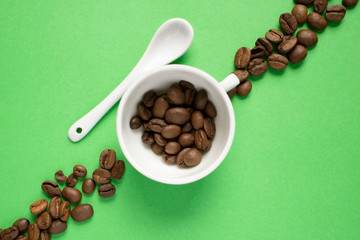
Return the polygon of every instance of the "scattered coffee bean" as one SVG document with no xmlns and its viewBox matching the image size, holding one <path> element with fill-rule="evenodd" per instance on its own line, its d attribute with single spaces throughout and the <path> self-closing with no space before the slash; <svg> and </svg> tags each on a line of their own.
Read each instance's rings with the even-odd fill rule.
<svg viewBox="0 0 360 240">
<path fill-rule="evenodd" d="M 133 116 L 130 120 L 129 125 L 131 129 L 136 129 L 140 128 L 140 127 L 142 124 L 142 120 L 139 116 L 135 115 L 137 116 Z"/>
<path fill-rule="evenodd" d="M 29 240 L 29 237 L 26 235 L 20 235 L 15 239 L 18 240 Z M 41 240 L 42 240 L 42 239 L 41 238 Z"/>
<path fill-rule="evenodd" d="M 342 20 L 345 16 L 346 12 L 346 8 L 342 5 L 331 5 L 327 7 L 326 10 L 325 14 L 326 20 L 334 22 L 338 22 Z"/>
<path fill-rule="evenodd" d="M 52 222 L 52 220 L 50 214 L 47 212 L 45 211 L 39 215 L 36 219 L 36 223 L 39 229 L 41 230 L 45 230 L 49 228 Z"/>
<path fill-rule="evenodd" d="M 52 234 L 59 234 L 63 232 L 67 229 L 67 223 L 60 220 L 56 220 L 54 221 L 53 221 L 48 231 Z"/>
<path fill-rule="evenodd" d="M 151 112 L 143 103 L 139 103 L 138 108 L 137 106 L 137 111 L 139 116 L 142 120 L 147 121 L 152 117 L 152 113 Z"/>
<path fill-rule="evenodd" d="M 49 231 L 45 230 L 43 230 L 42 232 L 41 230 L 40 236 L 40 240 L 51 240 L 51 235 Z"/>
<path fill-rule="evenodd" d="M 193 105 L 194 105 L 195 109 L 202 110 L 204 109 L 206 105 L 208 100 L 208 96 L 206 91 L 202 89 L 203 90 L 201 90 L 196 93 Z"/>
<path fill-rule="evenodd" d="M 265 50 L 266 56 L 268 56 L 274 51 L 272 43 L 265 38 L 258 38 L 256 42 L 255 43 L 256 46 L 263 46 Z"/>
<path fill-rule="evenodd" d="M 249 73 L 253 76 L 257 76 L 261 75 L 265 73 L 267 69 L 267 63 L 263 60 L 265 59 L 259 58 L 254 58 L 249 64 L 248 69 Z"/>
<path fill-rule="evenodd" d="M 342 4 L 346 7 L 353 7 L 357 5 L 358 1 L 359 0 L 342 0 Z"/>
<path fill-rule="evenodd" d="M 185 103 L 185 96 L 181 86 L 180 85 L 175 83 L 168 89 L 167 93 L 167 97 L 170 103 L 174 104 L 175 105 L 181 105 Z"/>
<path fill-rule="evenodd" d="M 165 152 L 172 155 L 177 154 L 181 149 L 181 145 L 177 142 L 168 142 L 165 146 Z"/>
<path fill-rule="evenodd" d="M 40 236 L 40 230 L 37 225 L 36 223 L 31 223 L 28 228 L 28 235 L 30 240 L 38 240 Z"/>
<path fill-rule="evenodd" d="M 325 10 L 326 9 L 328 4 L 328 0 L 314 0 L 313 7 L 314 5 L 314 11 L 320 14 L 322 14 Z"/>
<path fill-rule="evenodd" d="M 164 146 L 161 146 L 156 143 L 155 143 L 151 145 L 151 148 L 153 152 L 157 155 L 161 155 L 162 154 L 164 150 Z"/>
<path fill-rule="evenodd" d="M 194 136 L 195 145 L 198 150 L 203 151 L 208 151 L 211 147 L 211 141 L 209 140 L 205 131 L 201 129 L 202 130 L 195 131 Z"/>
<path fill-rule="evenodd" d="M 163 160 L 167 163 L 170 164 L 174 164 L 176 161 L 176 155 L 170 155 L 165 152 L 163 152 L 162 155 Z"/>
<path fill-rule="evenodd" d="M 94 192 L 95 188 L 95 184 L 94 180 L 90 178 L 87 178 L 83 181 L 82 188 L 83 193 L 88 194 L 92 194 Z"/>
<path fill-rule="evenodd" d="M 177 165 L 182 168 L 186 168 L 189 167 L 185 164 L 184 159 L 185 154 L 192 148 L 183 148 L 185 149 L 181 150 L 179 154 L 177 155 L 176 160 Z"/>
<path fill-rule="evenodd" d="M 165 121 L 170 124 L 173 124 L 182 125 L 186 123 L 190 120 L 190 115 L 189 111 L 185 108 L 181 107 L 175 107 L 167 110 L 165 114 Z M 194 104 L 195 104 L 197 100 L 195 97 L 195 101 Z M 206 102 L 203 107 L 204 108 L 206 104 Z M 200 101 L 198 97 L 198 102 Z"/>
<path fill-rule="evenodd" d="M 56 196 L 60 196 L 61 195 L 61 191 L 57 183 L 53 182 L 54 181 L 46 180 L 48 181 L 44 181 L 41 186 L 42 189 L 48 196 L 52 197 Z"/>
<path fill-rule="evenodd" d="M 74 175 L 73 173 L 69 175 L 66 181 L 66 185 L 69 187 L 73 187 L 77 184 L 78 180 L 76 176 L 75 177 L 75 173 Z"/>
<path fill-rule="evenodd" d="M 77 189 L 70 187 L 66 187 L 62 190 L 62 194 L 64 198 L 64 199 L 68 200 L 71 203 L 76 204 L 80 202 L 82 198 L 82 196 L 81 192 Z M 64 204 L 63 202 L 60 206 L 60 208 L 61 210 L 61 206 Z M 59 213 L 60 215 L 62 214 L 60 213 Z M 103 168 L 102 170 L 104 170 Z"/>
<path fill-rule="evenodd" d="M 237 68 L 242 69 L 246 68 L 250 61 L 251 53 L 250 49 L 246 47 L 242 47 L 240 48 L 239 48 L 235 55 L 234 63 Z"/>
<path fill-rule="evenodd" d="M 282 42 L 282 39 L 284 35 L 282 32 L 276 29 L 270 29 L 266 34 L 265 36 L 267 40 L 268 40 L 272 43 L 274 44 L 278 44 Z"/>
<path fill-rule="evenodd" d="M 111 178 L 111 174 L 108 170 L 99 168 L 95 170 L 94 171 L 92 177 L 95 182 L 100 184 L 109 183 Z"/>
<path fill-rule="evenodd" d="M 213 119 L 209 118 L 205 118 L 204 123 L 204 130 L 206 133 L 209 139 L 210 137 L 210 139 L 214 138 L 216 131 L 216 127 L 214 122 Z M 241 83 L 238 87 L 241 85 L 242 85 Z"/>
<path fill-rule="evenodd" d="M 153 107 L 152 112 L 153 116 L 157 118 L 164 118 L 166 112 L 169 108 L 169 104 L 165 97 L 165 95 L 158 97 L 155 102 Z"/>
<path fill-rule="evenodd" d="M 279 21 L 280 25 L 284 32 L 291 35 L 292 34 L 297 30 L 298 24 L 297 19 L 290 13 L 285 13 L 280 16 Z"/>
<path fill-rule="evenodd" d="M 115 163 L 116 159 L 116 152 L 114 150 L 110 149 L 105 149 L 105 151 L 104 149 L 100 155 L 99 160 L 99 162 L 101 167 L 105 169 L 111 169 Z"/>
<path fill-rule="evenodd" d="M 210 101 L 208 101 L 205 107 L 204 112 L 206 115 L 207 116 L 211 118 L 215 118 L 217 116 L 217 112 L 215 107 L 213 103 Z M 249 75 L 247 71 L 246 70 L 247 74 L 248 75 Z M 245 81 L 244 79 L 243 81 Z M 240 82 L 242 82 L 241 80 Z"/>
<path fill-rule="evenodd" d="M 287 67 L 288 63 L 288 59 L 284 56 L 279 54 L 272 54 L 272 55 L 268 57 L 267 61 L 270 68 L 277 70 L 283 70 Z"/>
<path fill-rule="evenodd" d="M 252 88 L 252 86 L 251 82 L 247 80 L 247 81 L 244 82 L 238 85 L 236 89 L 236 92 L 238 96 L 243 97 L 249 94 Z"/>
<path fill-rule="evenodd" d="M 296 4 L 292 10 L 291 14 L 295 17 L 299 25 L 303 25 L 306 21 L 307 17 L 307 7 L 305 5 L 301 4 Z"/>
<path fill-rule="evenodd" d="M 41 213 L 47 209 L 48 205 L 48 201 L 45 199 L 41 199 L 36 201 L 30 205 L 30 212 L 35 215 L 37 215 Z"/>
<path fill-rule="evenodd" d="M 50 200 L 49 207 L 49 212 L 52 218 L 54 219 L 58 219 L 59 217 L 59 212 L 60 206 L 62 202 L 61 198 L 59 197 L 54 197 Z"/>
<path fill-rule="evenodd" d="M 194 143 L 194 137 L 192 133 L 183 133 L 179 136 L 178 140 L 179 144 L 183 147 L 188 147 L 193 145 Z"/>
<path fill-rule="evenodd" d="M 236 94 L 236 87 L 234 87 L 234 88 L 227 92 L 227 96 L 228 95 L 230 99 Z"/>
<path fill-rule="evenodd" d="M 284 38 L 282 43 L 278 45 L 278 51 L 281 53 L 287 53 L 293 50 L 295 47 L 298 41 L 297 37 L 289 36 L 284 37 Z"/>
<path fill-rule="evenodd" d="M 56 172 L 55 175 L 56 180 L 61 184 L 66 181 L 67 177 L 65 176 L 62 170 L 60 170 Z"/>
<path fill-rule="evenodd" d="M 312 4 L 314 0 L 295 0 L 295 3 L 301 4 L 308 5 Z"/>
<path fill-rule="evenodd" d="M 14 228 L 15 226 L 19 231 L 19 233 L 23 233 L 26 232 L 30 223 L 28 219 L 24 218 L 21 218 L 17 220 L 13 223 Z"/>
<path fill-rule="evenodd" d="M 293 51 L 288 55 L 289 60 L 292 64 L 296 64 L 304 60 L 306 57 L 308 53 L 307 49 L 303 46 L 301 45 L 297 45 Z"/>
<path fill-rule="evenodd" d="M 82 165 L 75 165 L 73 168 L 73 173 L 76 177 L 77 178 L 84 178 L 87 174 L 87 169 Z"/>
<path fill-rule="evenodd" d="M 107 198 L 112 197 L 115 193 L 116 189 L 114 185 L 110 183 L 106 183 L 108 184 L 101 184 L 98 188 L 98 193 L 101 198 Z"/>
<path fill-rule="evenodd" d="M 297 35 L 298 43 L 308 48 L 316 45 L 318 41 L 318 37 L 316 33 L 310 30 L 306 29 L 301 29 L 303 30 L 298 31 Z"/>
<path fill-rule="evenodd" d="M 307 22 L 310 27 L 311 28 L 320 31 L 324 30 L 327 26 L 327 22 L 325 18 L 321 15 L 319 13 L 313 12 L 308 15 Z"/>
<path fill-rule="evenodd" d="M 59 210 L 59 217 L 61 221 L 66 222 L 68 219 L 70 214 L 71 206 L 70 208 L 70 203 L 69 201 L 65 201 L 61 203 Z"/>
<path fill-rule="evenodd" d="M 264 47 L 262 46 L 256 46 L 252 49 L 251 50 L 251 59 L 260 58 L 266 55 L 266 51 Z"/>
<path fill-rule="evenodd" d="M 89 219 L 93 216 L 94 213 L 93 208 L 90 204 L 80 204 L 72 209 L 71 213 L 71 217 L 72 217 L 74 221 L 79 222 L 83 222 Z"/>
<path fill-rule="evenodd" d="M 157 95 L 154 91 L 151 90 L 147 92 L 143 95 L 142 102 L 145 106 L 149 108 L 152 107 L 153 107 L 154 103 L 156 99 Z"/>
<path fill-rule="evenodd" d="M 197 149 L 195 148 L 191 148 L 191 149 L 187 151 L 184 155 L 184 162 L 187 166 L 192 167 L 198 165 L 201 161 L 202 157 L 202 153 Z"/>
<path fill-rule="evenodd" d="M 19 230 L 16 227 L 12 226 L 13 227 L 10 227 L 6 229 L 2 230 L 1 234 L 0 235 L 0 239 L 3 240 L 12 240 L 16 238 L 19 234 Z"/>
<path fill-rule="evenodd" d="M 119 180 L 123 177 L 125 169 L 125 165 L 124 161 L 120 160 L 117 160 L 115 163 L 114 167 L 112 168 L 111 175 L 114 180 Z"/>
<path fill-rule="evenodd" d="M 154 143 L 154 136 L 152 132 L 145 131 L 145 133 L 144 131 L 141 138 L 143 143 L 144 142 L 145 144 L 149 144 L 150 145 Z"/>
</svg>

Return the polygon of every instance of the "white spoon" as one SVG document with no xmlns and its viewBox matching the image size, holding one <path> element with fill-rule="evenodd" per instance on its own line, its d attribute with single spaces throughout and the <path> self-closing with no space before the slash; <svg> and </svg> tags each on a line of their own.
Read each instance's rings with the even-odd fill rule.
<svg viewBox="0 0 360 240">
<path fill-rule="evenodd" d="M 80 140 L 87 135 L 87 134 L 108 111 L 123 95 L 129 86 L 137 80 L 136 77 L 145 72 L 160 66 L 170 63 L 185 53 L 189 47 L 193 39 L 193 28 L 185 19 L 175 18 L 167 21 L 160 26 L 154 35 L 150 43 L 142 57 L 130 73 L 107 97 L 88 113 L 73 124 L 68 131 L 68 135 L 71 141 L 76 142 Z"/>
</svg>

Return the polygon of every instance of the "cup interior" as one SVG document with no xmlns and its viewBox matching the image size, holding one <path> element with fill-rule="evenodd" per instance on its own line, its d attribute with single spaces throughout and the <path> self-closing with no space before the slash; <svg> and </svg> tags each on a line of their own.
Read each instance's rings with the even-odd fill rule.
<svg viewBox="0 0 360 240">
<path fill-rule="evenodd" d="M 183 184 L 193 182 L 206 176 L 218 167 L 223 160 L 228 152 L 232 143 L 235 130 L 235 123 L 232 105 L 226 93 L 218 82 L 208 74 L 196 68 L 183 65 L 167 65 L 147 73 L 137 79 L 136 83 L 130 86 L 124 95 L 120 102 L 117 114 L 117 133 L 119 142 L 122 150 L 125 156 L 132 166 L 145 176 L 156 181 L 169 184 Z M 164 94 L 170 85 L 181 80 L 185 80 L 193 83 L 197 90 L 204 89 L 207 91 L 209 100 L 215 105 L 217 112 L 217 117 L 214 119 L 216 127 L 216 134 L 213 140 L 211 149 L 207 152 L 203 153 L 203 157 L 201 163 L 195 167 L 187 168 L 180 168 L 176 165 L 170 165 L 163 161 L 162 157 L 153 153 L 149 145 L 144 144 L 141 139 L 143 131 L 142 127 L 133 131 L 129 126 L 129 122 L 132 117 L 137 114 L 137 106 L 140 102 L 144 93 L 150 90 L 154 90 L 158 94 Z"/>
</svg>

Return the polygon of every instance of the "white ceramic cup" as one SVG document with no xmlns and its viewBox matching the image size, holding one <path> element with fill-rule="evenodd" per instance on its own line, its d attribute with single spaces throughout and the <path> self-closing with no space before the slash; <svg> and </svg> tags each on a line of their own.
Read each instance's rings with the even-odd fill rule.
<svg viewBox="0 0 360 240">
<path fill-rule="evenodd" d="M 126 158 L 135 169 L 145 176 L 151 179 L 162 183 L 171 184 L 184 184 L 196 181 L 206 176 L 216 169 L 225 158 L 232 144 L 235 130 L 235 120 L 233 108 L 230 100 L 226 92 L 234 87 L 238 84 L 238 80 L 236 76 L 231 74 L 221 82 L 217 82 L 213 77 L 203 71 L 196 68 L 184 65 L 174 65 L 162 66 L 147 73 L 137 79 L 134 84 L 130 86 L 122 98 L 118 108 L 116 124 L 118 139 L 122 150 Z M 163 161 L 162 157 L 153 153 L 149 145 L 145 145 L 141 140 L 141 136 L 143 132 L 142 128 L 133 131 L 129 126 L 129 121 L 137 113 L 137 106 L 141 100 L 144 93 L 150 90 L 154 90 L 158 93 L 165 93 L 172 83 L 178 82 L 181 80 L 185 80 L 193 83 L 197 90 L 204 89 L 207 91 L 209 100 L 211 100 L 217 109 L 217 115 L 215 119 L 216 130 L 216 134 L 213 140 L 211 149 L 208 152 L 204 153 L 200 164 L 194 167 L 186 168 L 180 168 L 176 165 L 170 165 Z"/>
</svg>

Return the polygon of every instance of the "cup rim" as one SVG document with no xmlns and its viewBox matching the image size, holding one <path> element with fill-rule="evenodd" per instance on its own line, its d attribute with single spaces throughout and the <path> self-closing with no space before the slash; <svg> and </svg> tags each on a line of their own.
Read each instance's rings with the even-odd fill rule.
<svg viewBox="0 0 360 240">
<path fill-rule="evenodd" d="M 156 68 L 143 74 L 144 75 L 138 77 L 137 81 L 128 88 L 124 94 L 119 104 L 116 119 L 116 128 L 118 140 L 122 151 L 129 163 L 140 173 L 148 178 L 161 183 L 176 185 L 186 184 L 197 181 L 205 177 L 215 170 L 220 165 L 227 155 L 229 151 L 233 141 L 235 130 L 235 117 L 233 107 L 227 94 L 220 84 L 209 74 L 197 68 L 191 66 L 179 64 L 171 64 Z M 225 105 L 229 110 L 229 118 L 230 120 L 229 133 L 227 137 L 225 146 L 217 159 L 211 165 L 200 172 L 194 175 L 178 179 L 168 179 L 157 176 L 149 172 L 135 161 L 126 146 L 124 136 L 121 131 L 122 121 L 122 114 L 126 108 L 126 102 L 131 96 L 133 91 L 146 79 L 152 75 L 160 72 L 169 71 L 175 71 L 180 70 L 193 73 L 194 74 L 199 75 L 207 81 L 207 83 L 213 85 L 218 91 Z"/>
</svg>

